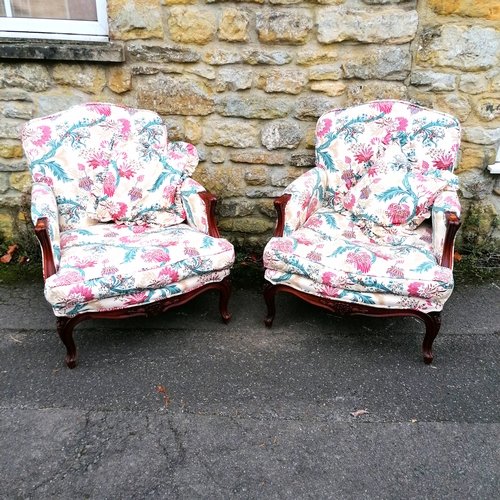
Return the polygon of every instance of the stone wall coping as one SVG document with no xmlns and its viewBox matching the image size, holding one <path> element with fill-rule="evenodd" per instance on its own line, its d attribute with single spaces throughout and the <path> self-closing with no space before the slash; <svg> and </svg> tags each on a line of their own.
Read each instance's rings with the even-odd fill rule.
<svg viewBox="0 0 500 500">
<path fill-rule="evenodd" d="M 73 61 L 104 62 L 125 62 L 125 52 L 123 43 L 111 42 L 98 43 L 78 42 L 73 43 L 52 41 L 22 40 L 24 41 L 0 42 L 0 60 L 5 59 L 50 60 Z"/>
</svg>

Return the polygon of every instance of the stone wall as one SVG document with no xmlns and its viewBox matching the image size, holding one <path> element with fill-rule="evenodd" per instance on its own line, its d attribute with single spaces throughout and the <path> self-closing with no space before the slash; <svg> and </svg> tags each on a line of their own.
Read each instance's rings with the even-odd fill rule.
<svg viewBox="0 0 500 500">
<path fill-rule="evenodd" d="M 171 140 L 186 140 L 196 145 L 202 158 L 194 177 L 219 197 L 218 217 L 220 229 L 236 243 L 248 249 L 260 250 L 271 234 L 275 218 L 272 200 L 295 178 L 314 165 L 314 129 L 317 118 L 328 109 L 380 98 L 400 98 L 457 115 L 464 127 L 459 173 L 465 220 L 471 210 L 482 215 L 475 225 L 483 235 L 487 234 L 500 207 L 500 182 L 485 169 L 494 160 L 496 144 L 500 141 L 500 5 L 498 0 L 239 0 L 108 0 L 111 46 L 123 48 L 123 62 L 102 62 L 98 54 L 110 47 L 82 45 L 80 53 L 88 53 L 90 62 L 73 57 L 51 59 L 52 47 L 38 50 L 30 41 L 13 47 L 24 59 L 14 59 L 12 46 L 0 62 L 0 227 L 6 239 L 12 238 L 24 194 L 29 193 L 30 178 L 18 138 L 21 124 L 32 117 L 47 115 L 83 101 L 105 101 L 155 110 L 167 121 Z M 79 54 L 69 47 L 59 52 Z"/>
</svg>

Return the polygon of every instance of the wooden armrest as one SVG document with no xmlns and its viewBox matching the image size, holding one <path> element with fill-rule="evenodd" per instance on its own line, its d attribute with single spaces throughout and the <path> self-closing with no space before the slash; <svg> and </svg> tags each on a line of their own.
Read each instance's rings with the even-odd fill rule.
<svg viewBox="0 0 500 500">
<path fill-rule="evenodd" d="M 207 215 L 208 233 L 211 237 L 220 238 L 220 234 L 216 223 L 215 212 L 217 201 L 217 197 L 213 194 L 206 191 L 203 191 L 198 193 L 204 202 L 206 206 Z"/>
<path fill-rule="evenodd" d="M 441 262 L 441 266 L 446 267 L 452 269 L 453 265 L 454 253 L 454 242 L 456 234 L 458 230 L 461 225 L 461 221 L 457 214 L 453 212 L 447 211 L 445 212 L 446 224 L 447 225 L 446 229 Z"/>
<path fill-rule="evenodd" d="M 40 243 L 42 250 L 43 268 L 44 280 L 56 273 L 56 271 L 52 246 L 50 239 L 48 224 L 48 217 L 42 217 L 37 219 L 34 230 L 37 237 Z"/>
<path fill-rule="evenodd" d="M 277 213 L 277 221 L 275 229 L 273 236 L 277 237 L 281 237 L 283 236 L 285 221 L 285 210 L 286 206 L 292 195 L 288 193 L 281 196 L 274 201 L 274 205 Z"/>
</svg>

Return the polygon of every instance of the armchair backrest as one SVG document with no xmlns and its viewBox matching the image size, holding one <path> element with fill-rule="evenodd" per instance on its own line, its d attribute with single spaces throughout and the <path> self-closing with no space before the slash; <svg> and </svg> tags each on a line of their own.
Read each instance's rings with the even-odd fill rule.
<svg viewBox="0 0 500 500">
<path fill-rule="evenodd" d="M 166 128 L 160 116 L 151 111 L 134 109 L 106 103 L 85 103 L 50 116 L 31 120 L 23 127 L 21 139 L 34 181 L 45 184 L 51 188 L 56 198 L 61 229 L 84 227 L 93 221 L 101 222 L 112 221 L 128 224 L 158 224 L 167 225 L 184 220 L 178 193 L 178 186 L 184 177 L 191 174 L 197 163 L 196 149 L 189 145 L 176 143 L 168 145 Z"/>
<path fill-rule="evenodd" d="M 414 227 L 430 215 L 429 210 L 436 196 L 444 190 L 455 190 L 459 181 L 452 173 L 457 162 L 461 130 L 457 119 L 447 114 L 406 102 L 394 100 L 372 102 L 348 108 L 329 111 L 319 118 L 316 129 L 316 164 L 327 171 L 327 204 L 339 210 L 349 210 L 362 219 L 381 226 L 410 224 Z"/>
</svg>

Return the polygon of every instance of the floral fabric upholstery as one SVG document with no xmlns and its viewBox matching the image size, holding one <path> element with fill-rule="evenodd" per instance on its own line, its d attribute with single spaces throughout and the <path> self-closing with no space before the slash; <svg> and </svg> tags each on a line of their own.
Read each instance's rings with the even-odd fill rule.
<svg viewBox="0 0 500 500">
<path fill-rule="evenodd" d="M 25 125 L 22 132 L 22 141 L 34 181 L 32 192 L 32 216 L 34 224 L 41 217 L 47 217 L 56 270 L 45 282 L 45 294 L 57 316 L 71 316 L 86 312 L 129 307 L 184 293 L 210 282 L 223 280 L 234 261 L 234 249 L 226 239 L 209 236 L 206 206 L 198 194 L 205 189 L 190 177 L 199 162 L 196 147 L 183 142 L 168 143 L 166 129 L 160 117 L 151 111 L 126 108 L 110 104 L 87 103 L 51 116 L 32 120 Z"/>
<path fill-rule="evenodd" d="M 440 266 L 446 228 L 445 211 L 461 212 L 457 194 L 458 180 L 453 173 L 460 141 L 460 127 L 456 118 L 400 101 L 378 101 L 354 107 L 328 112 L 319 119 L 316 130 L 316 167 L 292 183 L 286 190 L 292 196 L 286 206 L 283 237 L 273 237 L 264 250 L 265 277 L 273 283 L 283 283 L 308 293 L 350 302 L 362 302 L 377 307 L 439 311 L 453 290 L 452 270 Z"/>
</svg>

